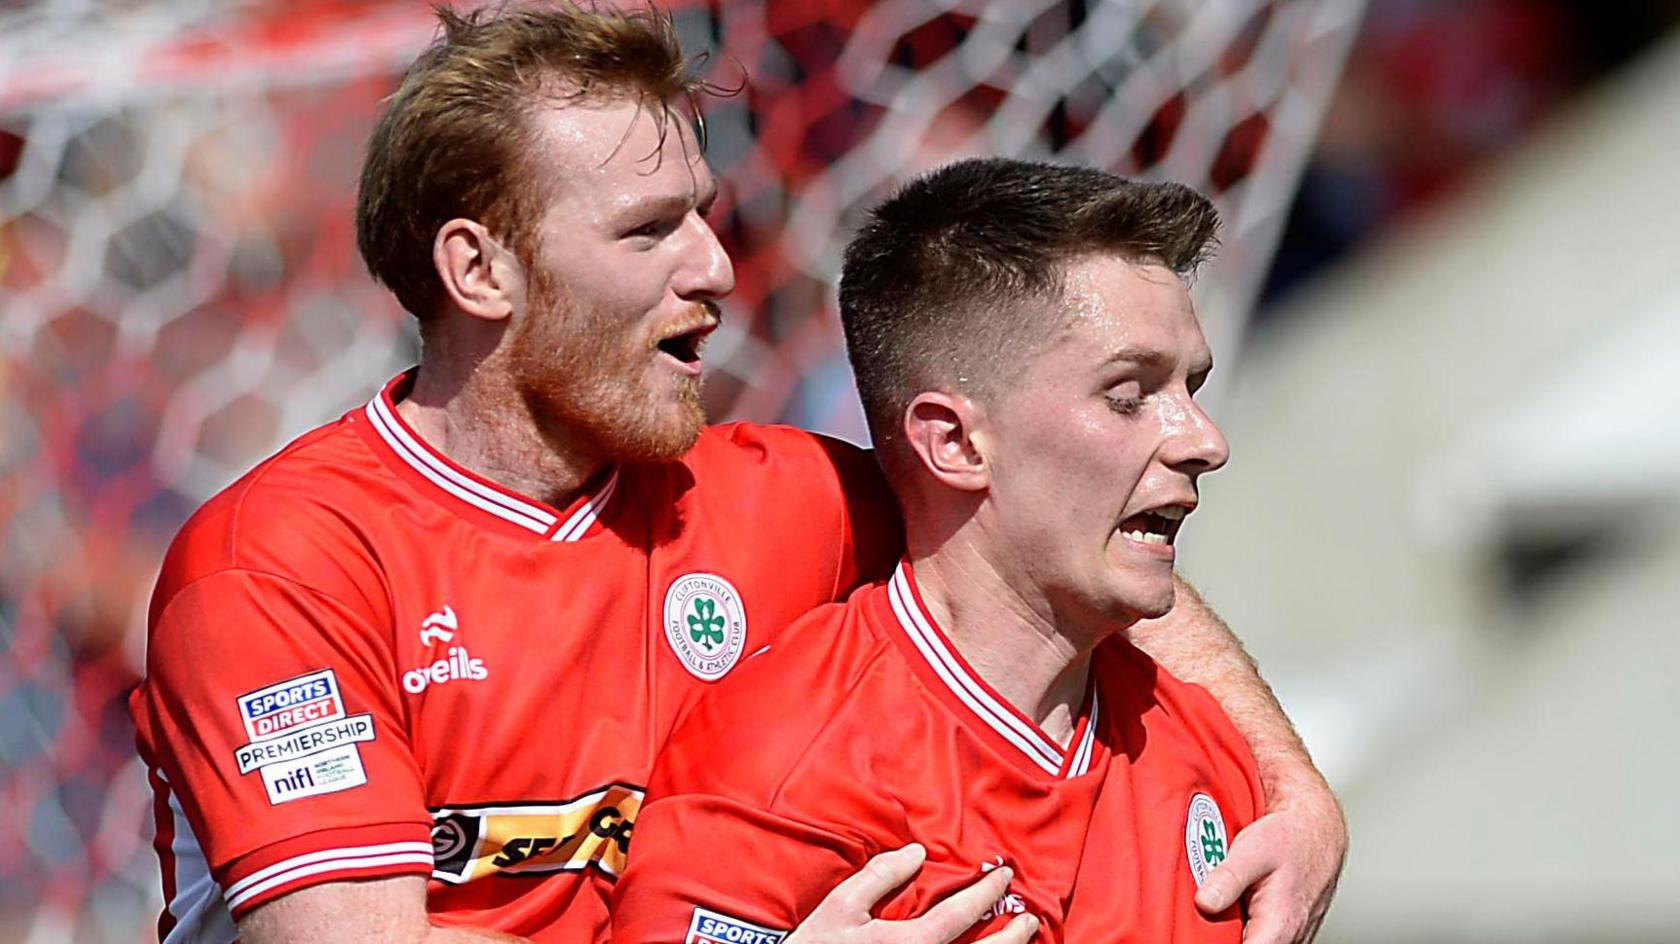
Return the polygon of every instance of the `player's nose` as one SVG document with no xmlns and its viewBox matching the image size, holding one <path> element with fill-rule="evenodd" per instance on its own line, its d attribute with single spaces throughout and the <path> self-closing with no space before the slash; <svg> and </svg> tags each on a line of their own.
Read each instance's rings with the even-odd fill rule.
<svg viewBox="0 0 1680 944">
<path fill-rule="evenodd" d="M 1229 444 L 1221 429 L 1194 399 L 1187 399 L 1181 412 L 1176 417 L 1170 440 L 1170 450 L 1167 460 L 1170 464 L 1192 474 L 1200 474 L 1217 470 L 1225 465 L 1229 459 Z"/>
<path fill-rule="evenodd" d="M 675 288 L 678 295 L 687 299 L 720 298 L 730 293 L 735 286 L 735 275 L 732 261 L 709 223 L 697 214 L 692 214 L 690 218 L 692 237 L 684 264 L 678 274 Z"/>
</svg>

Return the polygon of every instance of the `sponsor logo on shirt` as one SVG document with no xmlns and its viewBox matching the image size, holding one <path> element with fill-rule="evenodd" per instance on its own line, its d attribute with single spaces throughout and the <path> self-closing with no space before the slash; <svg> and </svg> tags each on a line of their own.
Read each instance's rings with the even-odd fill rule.
<svg viewBox="0 0 1680 944">
<path fill-rule="evenodd" d="M 771 929 L 738 918 L 697 906 L 693 912 L 689 929 L 684 939 L 685 944 L 780 944 L 790 932 Z"/>
<path fill-rule="evenodd" d="M 235 757 L 240 775 L 259 773 L 271 805 L 357 787 L 368 782 L 357 744 L 377 737 L 371 713 L 346 716 L 334 670 L 325 669 L 271 685 L 238 697 L 238 709 L 251 741 L 235 749 Z"/>
<path fill-rule="evenodd" d="M 594 868 L 614 877 L 622 871 L 634 823 L 644 796 L 642 788 L 616 782 L 569 801 L 559 803 L 539 801 L 438 809 L 433 811 L 434 879 L 455 885 L 497 874 L 536 874 Z"/>
<path fill-rule="evenodd" d="M 343 716 L 344 710 L 333 670 L 326 669 L 280 682 L 238 697 L 239 710 L 249 736 L 254 740 L 277 737 L 290 730 Z"/>
<path fill-rule="evenodd" d="M 1186 851 L 1191 872 L 1198 887 L 1202 886 L 1208 874 L 1226 858 L 1228 845 L 1226 830 L 1220 809 L 1212 797 L 1205 793 L 1196 793 L 1191 797 L 1185 833 Z"/>
<path fill-rule="evenodd" d="M 235 753 L 241 775 L 278 762 L 293 760 L 336 747 L 375 739 L 374 724 L 370 714 L 364 713 L 293 730 L 281 736 L 251 742 L 238 748 Z"/>
<path fill-rule="evenodd" d="M 419 638 L 422 646 L 429 646 L 440 641 L 446 643 L 451 642 L 459 625 L 458 618 L 450 606 L 446 605 L 440 610 L 429 614 L 422 623 Z"/>
<path fill-rule="evenodd" d="M 403 689 L 410 694 L 419 695 L 432 685 L 458 681 L 480 681 L 488 678 L 489 673 L 483 659 L 472 657 L 464 642 L 460 645 L 450 645 L 441 658 L 406 672 L 402 675 L 401 682 Z M 453 641 L 460 629 L 460 621 L 452 607 L 447 605 L 430 614 L 422 621 L 419 636 L 421 646 L 426 647 L 441 642 L 446 644 Z"/>
<path fill-rule="evenodd" d="M 403 689 L 411 694 L 419 694 L 432 684 L 442 684 L 457 680 L 479 681 L 487 678 L 489 673 L 482 659 L 472 657 L 465 646 L 450 646 L 445 658 L 436 660 L 429 665 L 408 671 L 402 677 Z"/>
<path fill-rule="evenodd" d="M 664 605 L 664 624 L 667 639 L 673 651 L 690 673 L 706 681 L 715 681 L 729 672 L 740 658 L 746 641 L 746 623 L 744 607 L 739 593 L 727 579 L 711 573 L 691 573 L 675 578 L 667 592 Z"/>
<path fill-rule="evenodd" d="M 298 760 L 270 764 L 259 768 L 272 806 L 306 797 L 336 792 L 367 784 L 367 779 L 358 748 L 352 744 L 321 752 Z"/>
</svg>

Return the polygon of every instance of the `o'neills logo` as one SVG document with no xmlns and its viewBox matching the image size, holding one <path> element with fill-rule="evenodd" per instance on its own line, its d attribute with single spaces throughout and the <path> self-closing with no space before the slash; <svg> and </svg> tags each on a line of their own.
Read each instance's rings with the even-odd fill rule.
<svg viewBox="0 0 1680 944">
<path fill-rule="evenodd" d="M 488 678 L 488 671 L 482 659 L 471 657 L 465 646 L 451 646 L 447 652 L 447 657 L 405 673 L 402 678 L 403 689 L 412 694 L 420 694 L 431 684 L 441 684 L 456 680 L 482 680 Z"/>
</svg>

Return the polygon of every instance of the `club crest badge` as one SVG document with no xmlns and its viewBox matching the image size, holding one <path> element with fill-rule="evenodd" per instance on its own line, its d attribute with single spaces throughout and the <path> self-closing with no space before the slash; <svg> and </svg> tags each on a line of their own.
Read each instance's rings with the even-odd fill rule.
<svg viewBox="0 0 1680 944">
<path fill-rule="evenodd" d="M 746 621 L 744 607 L 739 593 L 729 581 L 719 575 L 707 573 L 690 573 L 673 580 L 666 594 L 663 613 L 665 633 L 671 648 L 690 673 L 706 681 L 715 681 L 729 672 L 740 659 L 746 642 Z"/>
<path fill-rule="evenodd" d="M 1204 793 L 1196 793 L 1191 799 L 1186 823 L 1185 842 L 1189 866 L 1197 886 L 1201 887 L 1209 873 L 1226 859 L 1228 848 L 1228 837 L 1220 809 L 1212 797 Z"/>
</svg>

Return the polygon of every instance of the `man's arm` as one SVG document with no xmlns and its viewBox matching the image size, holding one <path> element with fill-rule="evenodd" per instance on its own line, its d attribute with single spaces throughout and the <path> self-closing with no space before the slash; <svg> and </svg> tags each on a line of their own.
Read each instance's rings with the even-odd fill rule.
<svg viewBox="0 0 1680 944">
<path fill-rule="evenodd" d="M 197 846 L 185 855 L 203 859 L 233 920 L 312 886 L 350 886 L 404 876 L 422 882 L 433 869 L 432 818 L 425 805 L 419 766 L 411 750 L 394 677 L 378 668 L 395 660 L 366 615 L 330 596 L 273 573 L 227 568 L 182 582 L 152 619 L 147 676 L 131 701 L 143 756 L 151 767 L 153 787 L 192 827 L 178 832 L 174 844 Z M 189 907 L 182 916 L 184 937 L 204 931 L 204 911 Z M 361 918 L 348 908 L 338 914 L 341 924 Z"/>
<path fill-rule="evenodd" d="M 1215 697 L 1249 745 L 1257 761 L 1267 800 L 1267 814 L 1242 831 L 1233 841 L 1229 858 L 1209 876 L 1196 898 L 1197 906 L 1211 915 L 1227 909 L 1246 891 L 1250 908 L 1246 944 L 1299 944 L 1312 940 L 1335 891 L 1346 852 L 1348 834 L 1340 806 L 1272 692 L 1235 636 L 1188 583 L 1176 578 L 1177 603 L 1165 617 L 1136 624 L 1129 633 L 1131 641 L 1179 678 L 1202 685 Z"/>
<path fill-rule="evenodd" d="M 492 931 L 431 925 L 426 912 L 426 879 L 416 876 L 398 876 L 359 882 L 337 882 L 304 888 L 255 908 L 238 921 L 240 940 L 246 944 L 311 944 L 327 940 L 343 944 L 476 944 L 482 942 L 522 942 L 528 939 Z"/>
</svg>

